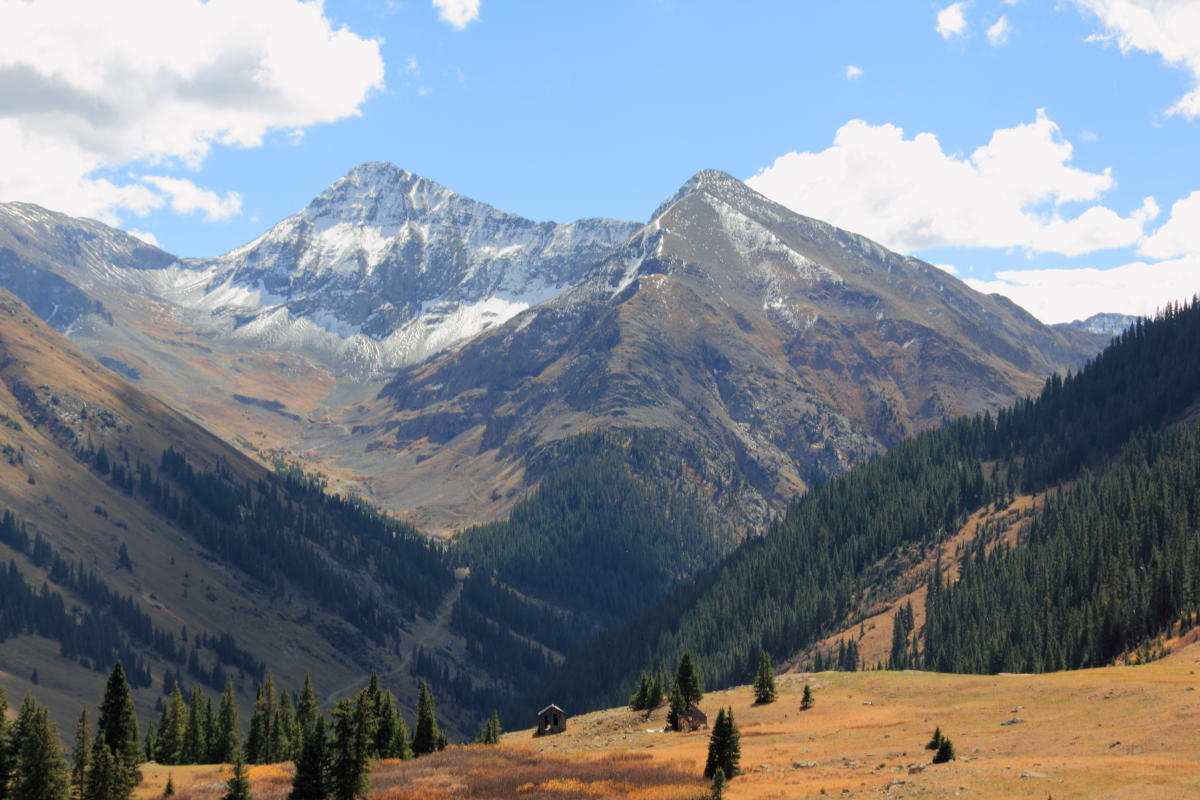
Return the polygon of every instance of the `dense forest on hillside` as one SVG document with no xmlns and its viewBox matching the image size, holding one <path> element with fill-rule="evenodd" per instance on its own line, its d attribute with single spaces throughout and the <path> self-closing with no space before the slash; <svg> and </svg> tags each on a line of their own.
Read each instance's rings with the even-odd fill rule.
<svg viewBox="0 0 1200 800">
<path fill-rule="evenodd" d="M 640 670 L 669 665 L 686 649 L 696 654 L 710 686 L 749 681 L 761 646 L 777 658 L 787 657 L 850 622 L 869 592 L 908 562 L 901 554 L 929 547 L 957 529 L 971 512 L 1019 489 L 1040 491 L 1105 469 L 1129 442 L 1180 417 L 1200 394 L 1200 305 L 1168 308 L 1153 321 L 1135 324 L 1078 374 L 1050 378 L 1040 395 L 997 413 L 960 419 L 900 445 L 861 468 L 834 479 L 800 499 L 764 538 L 752 541 L 628 625 L 604 635 L 571 657 L 539 690 L 581 709 L 620 703 L 633 690 Z M 1101 577 L 1072 591 L 1050 593 L 1043 619 L 1059 614 L 1081 627 L 1089 618 L 1108 628 L 1101 644 L 1062 655 L 1063 663 L 1084 663 L 1078 658 L 1107 659 L 1119 648 L 1190 608 L 1195 601 L 1174 571 L 1160 581 L 1120 579 L 1120 574 L 1165 567 L 1168 559 L 1187 559 L 1183 535 L 1167 536 L 1169 524 L 1190 531 L 1191 517 L 1165 497 L 1160 501 L 1171 522 L 1155 532 L 1139 530 L 1141 518 L 1117 516 L 1135 529 L 1129 534 L 1066 526 L 1063 515 L 1102 518 L 1106 509 L 1092 501 L 1103 492 L 1092 480 L 1135 480 L 1116 466 L 1108 478 L 1086 478 L 1035 525 L 1029 536 L 1038 557 L 1050 559 L 1058 547 L 1059 564 L 1045 580 L 1060 579 L 1082 546 L 1107 546 Z M 1010 614 L 1008 599 L 996 588 L 1019 578 L 1019 566 L 1035 560 L 1003 551 L 959 589 L 945 589 L 935 605 L 934 643 L 931 655 L 943 669 L 996 669 L 994 617 Z M 1129 491 L 1130 507 L 1148 510 L 1154 491 L 1196 497 L 1200 488 L 1186 472 L 1186 450 L 1196 442 L 1182 435 L 1175 444 L 1142 437 L 1131 448 L 1177 454 L 1143 459 L 1141 480 L 1156 487 Z M 980 652 L 980 658 L 948 664 L 937 654 L 960 643 Z M 992 598 L 971 607 L 968 593 L 1000 570 L 1008 571 L 975 594 Z M 1058 663 L 1057 656 L 1021 661 L 1033 668 Z M 1161 596 L 1143 599 L 1152 589 Z"/>
<path fill-rule="evenodd" d="M 573 437 L 561 446 L 566 466 L 548 474 L 535 492 L 514 507 L 508 520 L 468 529 L 457 538 L 451 552 L 454 562 L 472 569 L 453 619 L 453 629 L 465 637 L 478 662 L 488 664 L 491 676 L 521 688 L 537 680 L 555 663 L 546 651 L 569 653 L 609 627 L 625 622 L 664 596 L 672 586 L 714 563 L 731 543 L 687 496 L 636 474 L 660 472 L 655 463 L 663 451 L 661 438 L 650 432 L 627 437 L 597 432 Z"/>
</svg>

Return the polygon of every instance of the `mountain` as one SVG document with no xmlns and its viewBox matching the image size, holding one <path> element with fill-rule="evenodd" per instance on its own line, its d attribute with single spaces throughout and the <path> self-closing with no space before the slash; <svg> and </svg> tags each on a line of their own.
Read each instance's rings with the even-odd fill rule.
<svg viewBox="0 0 1200 800">
<path fill-rule="evenodd" d="M 881 620 L 892 632 L 887 659 L 866 664 L 965 672 L 1038 672 L 1150 660 L 1160 654 L 1162 638 L 1185 634 L 1197 624 L 1192 599 L 1200 589 L 1200 510 L 1194 500 L 1200 490 L 1200 430 L 1194 423 L 1200 383 L 1200 300 L 1132 326 L 1080 372 L 1048 380 L 1040 394 L 994 413 L 966 417 L 902 443 L 880 457 L 811 491 L 767 535 L 751 541 L 623 627 L 572 654 L 536 695 L 555 696 L 577 708 L 603 707 L 628 697 L 641 670 L 670 666 L 688 649 L 704 667 L 707 684 L 723 686 L 752 676 L 760 647 L 779 661 L 852 670 L 862 665 L 860 645 Z"/>
<path fill-rule="evenodd" d="M 458 524 L 461 519 L 498 518 L 527 487 L 561 463 L 561 442 L 580 431 L 650 429 L 663 433 L 678 468 L 658 477 L 691 488 L 743 531 L 759 530 L 795 496 L 911 436 L 960 414 L 999 408 L 1038 388 L 1050 372 L 1077 367 L 1100 347 L 1101 338 L 1081 331 L 1049 329 L 1003 297 L 981 295 L 934 266 L 893 253 L 862 237 L 792 213 L 724 173 L 700 172 L 576 286 L 459 346 L 401 370 L 354 424 L 350 438 L 326 444 L 348 458 L 370 459 L 379 477 L 370 482 L 378 497 L 401 498 L 432 528 Z"/>
<path fill-rule="evenodd" d="M 925 263 L 896 255 L 861 237 L 794 214 L 719 172 L 701 172 L 656 212 L 648 225 L 600 220 L 541 224 L 508 215 L 388 164 L 363 164 L 255 241 L 213 260 L 178 259 L 118 231 L 23 204 L 0 204 L 0 280 L 99 360 L 252 454 L 293 457 L 429 529 L 443 531 L 503 517 L 516 501 L 564 460 L 562 440 L 584 430 L 661 431 L 674 458 L 657 460 L 666 472 L 655 477 L 702 496 L 744 532 L 761 529 L 792 497 L 912 434 L 961 413 L 998 407 L 1034 389 L 1054 370 L 1076 367 L 1108 338 L 1083 331 L 1047 328 L 1003 298 L 983 296 Z"/>
<path fill-rule="evenodd" d="M 1084 320 L 1076 320 L 1070 323 L 1064 323 L 1054 327 L 1068 327 L 1094 334 L 1106 336 L 1116 336 L 1138 321 L 1142 317 L 1115 313 L 1097 313 Z"/>
<path fill-rule="evenodd" d="M 36 693 L 52 706 L 64 731 L 81 703 L 94 701 L 114 658 L 121 658 L 137 691 L 138 709 L 148 717 L 168 674 L 218 690 L 230 678 L 247 699 L 268 669 L 292 691 L 309 671 L 325 693 L 351 685 L 372 669 L 406 668 L 417 642 L 433 641 L 444 624 L 436 619 L 444 600 L 454 598 L 455 581 L 440 554 L 412 529 L 385 519 L 357 502 L 324 494 L 320 483 L 296 472 L 274 473 L 89 357 L 9 293 L 0 289 L 0 642 L 0 672 L 10 690 L 29 689 L 34 669 L 42 676 Z M 393 684 L 408 691 L 406 675 Z"/>
</svg>

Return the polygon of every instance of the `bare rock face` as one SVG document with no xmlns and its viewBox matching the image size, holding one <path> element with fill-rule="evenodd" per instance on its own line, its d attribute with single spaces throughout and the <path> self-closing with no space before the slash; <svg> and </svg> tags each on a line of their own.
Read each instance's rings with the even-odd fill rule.
<svg viewBox="0 0 1200 800">
<path fill-rule="evenodd" d="M 676 474 L 746 530 L 758 529 L 800 491 L 954 415 L 999 407 L 1036 388 L 1052 372 L 1076 365 L 1099 348 L 1094 336 L 1049 329 L 1004 298 L 981 295 L 932 265 L 897 255 L 862 237 L 792 213 L 722 172 L 700 172 L 577 286 L 450 351 L 400 371 L 381 393 L 392 405 L 385 421 L 359 431 L 375 451 L 392 450 L 405 474 L 419 473 L 421 463 L 440 464 L 438 453 L 470 443 L 473 459 L 494 465 L 494 475 L 519 466 L 534 481 L 563 437 L 588 429 L 654 428 L 665 432 L 684 467 Z"/>
</svg>

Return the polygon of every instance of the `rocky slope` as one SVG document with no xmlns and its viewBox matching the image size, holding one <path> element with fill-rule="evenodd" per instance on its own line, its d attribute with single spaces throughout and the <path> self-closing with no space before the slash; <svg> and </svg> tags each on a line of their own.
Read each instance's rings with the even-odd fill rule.
<svg viewBox="0 0 1200 800">
<path fill-rule="evenodd" d="M 503 513 L 510 496 L 554 465 L 557 441 L 586 429 L 654 428 L 666 432 L 683 467 L 673 479 L 686 481 L 747 531 L 757 529 L 800 491 L 958 413 L 999 407 L 1039 387 L 1048 373 L 1076 366 L 1099 348 L 1100 339 L 1082 331 L 1050 329 L 1004 298 L 982 295 L 929 264 L 888 251 L 868 239 L 792 213 L 722 172 L 701 172 L 690 181 L 578 286 L 455 348 L 397 373 L 348 446 L 394 463 L 392 475 L 374 482 L 384 497 L 428 487 L 429 521 Z M 494 487 L 481 499 L 476 486 Z"/>
</svg>

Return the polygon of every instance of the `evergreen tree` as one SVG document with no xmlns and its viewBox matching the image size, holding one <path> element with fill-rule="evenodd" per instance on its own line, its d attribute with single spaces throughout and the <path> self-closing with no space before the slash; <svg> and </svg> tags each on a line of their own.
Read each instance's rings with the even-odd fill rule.
<svg viewBox="0 0 1200 800">
<path fill-rule="evenodd" d="M 326 762 L 326 747 L 324 723 L 319 714 L 308 726 L 300 754 L 295 763 L 295 772 L 292 788 L 287 800 L 327 800 L 329 793 L 329 785 L 328 766 Z M 306 687 L 312 685 L 306 681 Z"/>
<path fill-rule="evenodd" d="M 157 743 L 156 730 L 153 724 L 148 722 L 144 733 L 142 742 L 143 760 L 145 762 L 155 761 L 157 752 Z"/>
<path fill-rule="evenodd" d="M 767 704 L 775 701 L 777 694 L 774 673 L 769 654 L 764 650 L 760 650 L 759 664 L 753 687 L 756 704 Z"/>
<path fill-rule="evenodd" d="M 663 670 L 660 667 L 655 673 L 654 677 L 650 685 L 646 706 L 647 710 L 657 709 L 664 702 L 665 694 L 665 678 Z"/>
<path fill-rule="evenodd" d="M 273 744 L 279 741 L 274 735 L 273 729 L 277 714 L 277 697 L 273 677 L 269 672 L 264 682 L 258 686 L 246 747 L 246 759 L 253 764 L 272 763 L 278 760 L 272 749 Z"/>
<path fill-rule="evenodd" d="M 491 716 L 484 724 L 476 738 L 477 742 L 483 744 L 499 744 L 501 733 L 501 724 L 497 712 L 493 710 Z"/>
<path fill-rule="evenodd" d="M 690 652 L 684 652 L 679 661 L 675 678 L 675 686 L 679 688 L 688 706 L 697 706 L 703 698 L 703 690 L 699 673 Z"/>
<path fill-rule="evenodd" d="M 166 765 L 182 764 L 185 753 L 185 742 L 187 733 L 188 713 L 179 684 L 176 682 L 173 686 L 169 700 L 163 707 L 156 739 L 156 751 L 158 763 Z"/>
<path fill-rule="evenodd" d="M 90 760 L 92 732 L 86 705 L 82 710 L 75 729 L 74 740 L 74 746 L 72 751 L 70 780 L 72 797 L 78 800 L 82 797 L 88 768 Z"/>
<path fill-rule="evenodd" d="M 391 690 L 382 691 L 375 715 L 373 754 L 378 758 L 404 758 L 408 747 L 408 734 L 407 729 L 398 709 Z"/>
<path fill-rule="evenodd" d="M 207 744 L 205 738 L 203 711 L 203 694 L 199 686 L 193 688 L 187 710 L 181 753 L 178 763 L 185 764 L 201 764 L 207 755 Z"/>
<path fill-rule="evenodd" d="M 364 694 L 360 693 L 354 702 L 348 699 L 339 700 L 333 713 L 334 721 L 334 737 L 329 761 L 328 784 L 329 793 L 332 800 L 356 800 L 367 797 L 369 793 L 368 769 L 371 734 L 367 702 Z"/>
<path fill-rule="evenodd" d="M 724 800 L 724 792 L 726 781 L 726 777 L 724 771 L 721 767 L 717 767 L 713 776 L 710 794 L 710 800 Z"/>
<path fill-rule="evenodd" d="M 638 690 L 630 697 L 629 706 L 630 710 L 644 710 L 648 708 L 648 704 L 651 682 L 650 674 L 646 671 L 643 671 L 640 676 Z"/>
<path fill-rule="evenodd" d="M 738 774 L 738 764 L 740 760 L 740 734 L 735 724 L 732 708 L 720 710 L 712 729 L 704 774 L 705 778 L 713 778 L 719 768 L 727 776 L 734 776 Z"/>
<path fill-rule="evenodd" d="M 232 682 L 228 681 L 226 685 L 214 726 L 214 733 L 210 760 L 215 763 L 229 763 L 240 749 L 240 738 L 238 720 L 238 710 Z"/>
<path fill-rule="evenodd" d="M 668 702 L 669 706 L 667 717 L 667 725 L 671 730 L 678 731 L 682 729 L 683 722 L 691 707 L 684 696 L 681 688 L 677 682 L 672 688 Z"/>
<path fill-rule="evenodd" d="M 297 723 L 290 695 L 285 691 L 280 693 L 280 698 L 274 722 L 272 726 L 272 744 L 271 749 L 273 760 L 278 761 L 284 761 L 295 760 L 297 753 Z"/>
<path fill-rule="evenodd" d="M 114 758 L 106 741 L 98 734 L 91 747 L 91 757 L 83 790 L 83 800 L 108 800 L 127 796 L 123 787 L 124 780 L 120 763 Z"/>
<path fill-rule="evenodd" d="M 932 760 L 933 763 L 945 763 L 952 760 L 956 760 L 956 754 L 951 740 L 947 737 L 943 736 L 935 754 Z"/>
<path fill-rule="evenodd" d="M 428 754 L 444 748 L 445 744 L 445 739 L 440 730 L 438 725 L 433 697 L 426 682 L 422 680 L 419 684 L 419 693 L 416 725 L 413 736 L 412 747 L 414 755 L 418 756 Z"/>
<path fill-rule="evenodd" d="M 800 708 L 803 710 L 807 710 L 811 708 L 815 701 L 810 685 L 807 682 L 804 687 Z"/>
<path fill-rule="evenodd" d="M 306 674 L 303 686 L 296 709 L 296 719 L 298 731 L 302 741 L 306 740 L 320 717 L 319 702 L 310 675 Z"/>
<path fill-rule="evenodd" d="M 8 793 L 9 800 L 68 800 L 70 788 L 68 772 L 61 750 L 57 728 L 49 719 L 47 709 L 29 696 L 23 703 L 11 736 L 11 747 L 15 755 Z"/>
<path fill-rule="evenodd" d="M 124 800 L 130 796 L 140 777 L 139 768 L 141 754 L 136 713 L 122 663 L 118 660 L 110 673 L 99 709 L 97 724 L 97 736 L 106 743 L 117 766 L 121 780 L 119 793 L 109 800 Z"/>
<path fill-rule="evenodd" d="M 167 782 L 164 788 L 163 798 L 169 798 L 175 796 L 175 789 L 172 776 L 169 772 Z"/>
<path fill-rule="evenodd" d="M 5 690 L 0 686 L 0 800 L 7 800 L 12 767 L 9 743 L 9 726 L 7 715 L 8 708 Z"/>
<path fill-rule="evenodd" d="M 938 750 L 941 744 L 943 737 L 939 727 L 936 727 L 934 732 L 929 742 L 925 745 L 925 749 L 934 751 Z"/>
<path fill-rule="evenodd" d="M 252 800 L 251 788 L 244 759 L 240 750 L 235 755 L 232 767 L 232 775 L 226 784 L 227 790 L 223 796 L 222 800 Z"/>
</svg>

